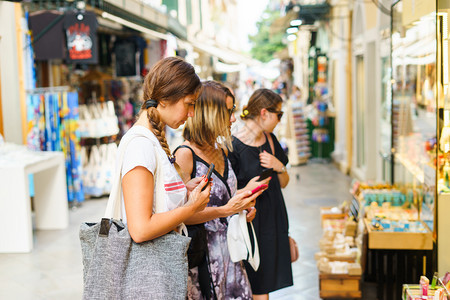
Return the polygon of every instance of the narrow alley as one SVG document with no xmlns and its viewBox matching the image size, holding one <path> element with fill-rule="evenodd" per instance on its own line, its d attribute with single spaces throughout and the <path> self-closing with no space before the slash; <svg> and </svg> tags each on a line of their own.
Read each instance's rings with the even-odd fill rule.
<svg viewBox="0 0 450 300">
<path fill-rule="evenodd" d="M 0 264 L 5 272 L 0 272 L 0 299 L 42 300 L 61 299 L 81 299 L 82 291 L 82 276 L 81 251 L 78 236 L 79 225 L 85 221 L 97 222 L 102 216 L 106 205 L 106 198 L 86 200 L 81 207 L 70 211 L 70 226 L 65 230 L 35 231 L 34 240 L 35 249 L 30 254 L 4 254 L 0 256 Z M 324 206 L 333 206 L 350 199 L 349 189 L 350 183 L 350 177 L 344 175 L 332 164 L 325 164 L 309 163 L 308 165 L 293 167 L 289 170 L 291 181 L 284 191 L 290 222 L 290 234 L 298 243 L 300 255 L 299 260 L 293 264 L 294 286 L 280 290 L 271 294 L 270 299 L 289 299 L 308 300 L 319 299 L 318 272 L 314 258 L 314 253 L 320 249 L 318 244 L 321 234 L 319 207 Z"/>
</svg>

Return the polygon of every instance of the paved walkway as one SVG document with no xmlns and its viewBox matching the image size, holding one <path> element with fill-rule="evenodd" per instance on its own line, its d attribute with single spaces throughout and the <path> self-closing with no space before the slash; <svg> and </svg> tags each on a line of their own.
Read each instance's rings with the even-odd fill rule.
<svg viewBox="0 0 450 300">
<path fill-rule="evenodd" d="M 29 254 L 0 254 L 0 299 L 19 299 L 24 300 L 55 299 L 81 299 L 82 289 L 82 274 L 81 253 L 78 236 L 79 225 L 84 221 L 98 221 L 102 217 L 106 204 L 106 199 L 86 200 L 81 207 L 70 211 L 70 225 L 68 229 L 56 231 L 36 231 L 34 237 L 34 251 Z M 322 234 L 320 226 L 319 206 L 333 206 L 350 199 L 349 191 L 350 179 L 335 168 L 333 164 L 309 164 L 304 166 L 294 167 L 289 170 L 291 180 L 284 192 L 290 220 L 290 234 L 299 244 L 300 258 L 293 266 L 294 280 L 294 286 L 270 294 L 270 299 L 297 299 L 302 300 L 319 299 L 318 274 L 313 254 L 318 250 L 318 242 Z"/>
</svg>

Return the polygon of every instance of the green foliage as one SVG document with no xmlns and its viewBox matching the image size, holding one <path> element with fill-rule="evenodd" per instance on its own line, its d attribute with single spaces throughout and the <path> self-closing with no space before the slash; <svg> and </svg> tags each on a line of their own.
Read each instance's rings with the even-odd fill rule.
<svg viewBox="0 0 450 300">
<path fill-rule="evenodd" d="M 252 45 L 251 53 L 252 57 L 263 62 L 267 62 L 273 59 L 273 54 L 283 49 L 287 46 L 281 42 L 284 34 L 284 31 L 279 32 L 271 34 L 270 29 L 272 23 L 276 19 L 280 17 L 279 11 L 273 11 L 266 9 L 261 18 L 257 23 L 258 32 L 254 36 L 249 35 L 249 39 Z"/>
</svg>

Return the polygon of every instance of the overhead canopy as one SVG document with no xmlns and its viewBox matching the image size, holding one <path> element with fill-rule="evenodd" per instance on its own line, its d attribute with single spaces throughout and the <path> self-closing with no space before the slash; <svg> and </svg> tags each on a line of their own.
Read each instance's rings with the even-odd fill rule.
<svg viewBox="0 0 450 300">
<path fill-rule="evenodd" d="M 193 46 L 195 48 L 199 50 L 207 53 L 214 57 L 216 57 L 221 60 L 225 63 L 232 64 L 244 64 L 250 66 L 259 64 L 260 62 L 247 56 L 244 54 L 228 49 L 218 46 L 197 42 L 190 42 Z"/>
</svg>

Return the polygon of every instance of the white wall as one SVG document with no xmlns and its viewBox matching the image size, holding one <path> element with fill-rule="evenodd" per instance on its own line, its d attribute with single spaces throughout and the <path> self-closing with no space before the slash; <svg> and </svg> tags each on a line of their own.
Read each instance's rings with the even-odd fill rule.
<svg viewBox="0 0 450 300">
<path fill-rule="evenodd" d="M 23 144 L 22 135 L 22 127 L 19 94 L 19 85 L 17 48 L 14 3 L 10 2 L 0 1 L 0 74 L 2 87 L 1 89 L 4 132 L 5 141 Z"/>
<path fill-rule="evenodd" d="M 390 23 L 385 16 L 380 16 L 381 12 L 377 10 L 373 12 L 377 14 L 377 22 L 374 28 L 367 30 L 365 22 L 366 18 L 366 10 L 364 2 L 357 2 L 354 6 L 353 33 L 354 42 L 352 51 L 353 71 L 352 89 L 353 97 L 353 116 L 352 120 L 353 124 L 353 164 L 351 173 L 361 180 L 369 180 L 380 181 L 382 178 L 382 170 L 383 162 L 380 154 L 381 146 L 381 102 L 382 92 L 381 77 L 382 73 L 381 64 L 381 58 L 387 55 L 381 33 Z M 358 137 L 356 133 L 357 115 L 355 108 L 357 99 L 356 90 L 356 56 L 361 54 L 364 58 L 364 98 L 363 102 L 365 108 L 363 124 L 365 141 L 364 142 L 365 162 L 363 168 L 358 168 L 356 164 Z M 387 1 L 383 1 L 385 6 Z"/>
<path fill-rule="evenodd" d="M 350 71 L 348 63 L 348 33 L 348 19 L 344 17 L 349 15 L 348 9 L 344 6 L 346 2 L 337 0 L 332 4 L 337 6 L 333 10 L 333 15 L 334 19 L 331 21 L 332 31 L 329 35 L 331 39 L 329 53 L 329 69 L 333 68 L 333 76 L 330 80 L 330 90 L 332 94 L 334 107 L 336 112 L 335 125 L 335 148 L 332 154 L 333 159 L 339 166 L 342 172 L 347 172 L 349 167 L 348 163 L 347 142 L 348 135 L 347 124 L 348 118 L 347 111 L 349 90 L 348 92 L 348 72 Z"/>
</svg>

